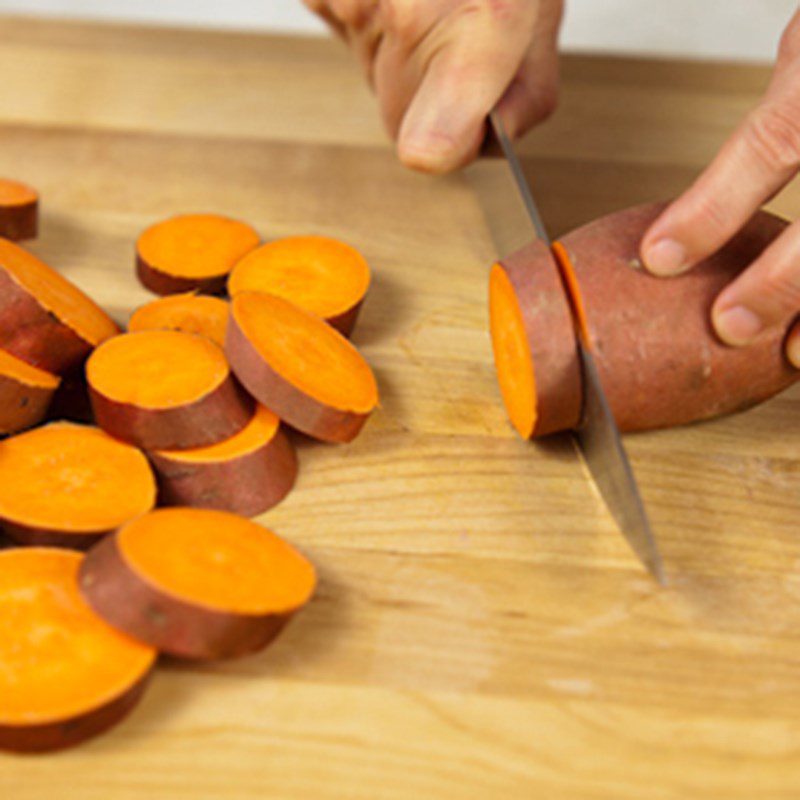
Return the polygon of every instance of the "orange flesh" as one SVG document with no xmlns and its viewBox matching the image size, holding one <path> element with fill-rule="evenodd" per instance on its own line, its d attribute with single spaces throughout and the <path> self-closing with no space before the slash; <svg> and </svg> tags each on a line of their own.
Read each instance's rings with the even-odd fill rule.
<svg viewBox="0 0 800 800">
<path fill-rule="evenodd" d="M 229 369 L 222 350 L 205 337 L 174 331 L 144 331 L 117 336 L 96 349 L 87 362 L 87 377 L 91 386 L 106 397 L 117 402 L 155 409 L 176 407 L 197 401 L 220 386 L 228 377 Z"/>
<path fill-rule="evenodd" d="M 286 238 L 265 244 L 252 252 L 236 265 L 228 281 L 228 291 L 231 296 L 247 291 L 265 292 L 279 296 L 323 318 L 330 318 L 346 312 L 362 300 L 368 289 L 370 281 L 370 272 L 366 261 L 358 251 L 343 242 L 320 236 L 298 236 Z"/>
<path fill-rule="evenodd" d="M 525 440 L 532 435 L 537 419 L 537 403 L 534 367 L 521 310 L 515 291 L 505 271 L 498 263 L 491 269 L 489 293 L 490 329 L 497 376 L 506 409 L 513 426 Z"/>
<path fill-rule="evenodd" d="M 173 460 L 193 463 L 210 463 L 230 460 L 253 452 L 272 440 L 278 431 L 280 420 L 276 415 L 264 406 L 258 406 L 252 420 L 244 429 L 234 436 L 219 443 L 210 446 L 185 450 L 164 450 L 155 452 Z"/>
<path fill-rule="evenodd" d="M 5 207 L 31 204 L 38 200 L 38 195 L 36 191 L 25 184 L 8 179 L 0 179 L 0 206 Z"/>
<path fill-rule="evenodd" d="M 123 694 L 147 674 L 157 657 L 155 650 L 116 631 L 95 614 L 82 598 L 78 588 L 77 573 L 84 555 L 63 549 L 31 547 L 0 552 L 0 725 L 24 727 L 67 720 L 101 707 Z"/>
<path fill-rule="evenodd" d="M 119 532 L 117 543 L 126 562 L 147 582 L 180 599 L 218 611 L 257 615 L 290 611 L 300 606 L 310 598 L 316 582 L 314 567 L 286 542 L 270 531 L 233 513 L 198 509 L 176 508 L 155 511 L 127 525 Z"/>
<path fill-rule="evenodd" d="M 207 214 L 177 216 L 151 226 L 140 235 L 137 245 L 137 251 L 142 260 L 151 267 L 171 276 L 200 279 L 226 275 L 241 258 L 258 246 L 260 240 L 256 231 L 247 224 L 218 215 Z"/>
<path fill-rule="evenodd" d="M 144 455 L 137 449 L 113 439 L 98 428 L 59 422 L 35 429 L 0 442 L 0 517 L 21 525 L 71 533 L 92 533 L 110 530 L 152 509 L 156 500 L 156 484 L 150 467 Z"/>
<path fill-rule="evenodd" d="M 188 293 L 167 296 L 148 303 L 135 311 L 129 321 L 128 328 L 130 332 L 149 330 L 174 330 L 206 336 L 219 346 L 223 348 L 228 314 L 228 305 L 224 300 L 214 297 Z"/>
<path fill-rule="evenodd" d="M 3 350 L 0 350 L 0 375 L 12 378 L 25 385 L 48 389 L 56 389 L 60 383 L 60 377 L 32 366 Z"/>
<path fill-rule="evenodd" d="M 5 269 L 15 282 L 33 296 L 42 306 L 79 335 L 85 341 L 94 346 L 116 334 L 118 330 L 116 325 L 107 314 L 80 290 L 60 274 L 17 245 L 5 239 L 0 239 L 0 268 Z"/>
<path fill-rule="evenodd" d="M 231 303 L 232 313 L 245 336 L 274 371 L 302 392 L 328 406 L 341 410 L 363 413 L 371 412 L 378 405 L 378 391 L 374 376 L 368 364 L 350 342 L 321 319 L 280 298 L 263 293 L 252 292 L 239 294 Z"/>
<path fill-rule="evenodd" d="M 552 244 L 552 250 L 559 268 L 567 293 L 573 313 L 574 318 L 583 342 L 588 346 L 591 346 L 587 317 L 580 287 L 572 264 L 566 249 L 559 241 Z"/>
</svg>

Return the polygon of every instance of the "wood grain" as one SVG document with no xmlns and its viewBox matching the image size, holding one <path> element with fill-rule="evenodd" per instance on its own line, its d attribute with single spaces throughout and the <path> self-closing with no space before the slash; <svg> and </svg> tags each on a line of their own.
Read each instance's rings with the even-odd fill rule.
<svg viewBox="0 0 800 800">
<path fill-rule="evenodd" d="M 357 69 L 334 42 L 2 19 L 0 28 L 0 174 L 24 179 L 43 191 L 42 236 L 32 247 L 124 320 L 148 295 L 133 278 L 133 242 L 144 225 L 175 212 L 209 210 L 243 217 L 268 237 L 309 231 L 340 236 L 364 250 L 377 275 L 355 339 L 378 373 L 384 403 L 359 440 L 344 449 L 300 441 L 301 474 L 296 492 L 262 519 L 306 551 L 321 568 L 320 595 L 271 650 L 257 657 L 213 667 L 163 666 L 139 709 L 117 731 L 76 751 L 35 759 L 0 756 L 0 791 L 17 800 L 32 800 L 65 791 L 78 800 L 143 798 L 500 798 L 715 800 L 795 797 L 800 774 L 800 387 L 749 413 L 689 428 L 628 437 L 627 443 L 665 555 L 671 585 L 662 591 L 645 576 L 596 498 L 567 438 L 531 445 L 515 439 L 500 407 L 486 332 L 485 290 L 492 248 L 475 198 L 462 175 L 433 180 L 398 167 Z M 522 145 L 549 223 L 559 233 L 613 208 L 675 194 L 691 180 L 767 83 L 766 68 L 573 56 L 565 60 L 562 107 L 554 120 Z M 789 215 L 800 212 L 800 192 L 794 187 L 772 204 Z"/>
</svg>

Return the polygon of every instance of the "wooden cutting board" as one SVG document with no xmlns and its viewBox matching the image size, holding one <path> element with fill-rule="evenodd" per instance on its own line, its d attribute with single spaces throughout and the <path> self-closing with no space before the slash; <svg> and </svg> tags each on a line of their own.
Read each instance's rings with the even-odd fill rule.
<svg viewBox="0 0 800 800">
<path fill-rule="evenodd" d="M 133 239 L 147 223 L 178 211 L 213 210 L 250 220 L 267 237 L 313 231 L 342 237 L 364 250 L 377 275 L 356 339 L 378 373 L 384 405 L 351 447 L 303 446 L 298 490 L 262 520 L 306 550 L 321 569 L 319 596 L 271 650 L 254 658 L 205 667 L 164 664 L 139 709 L 113 733 L 70 753 L 34 758 L 0 757 L 0 795 L 17 800 L 139 798 L 389 798 L 591 798 L 595 800 L 746 800 L 795 797 L 800 772 L 800 386 L 747 414 L 698 426 L 629 437 L 627 443 L 664 552 L 671 586 L 661 590 L 643 573 L 593 492 L 566 437 L 534 446 L 514 438 L 500 406 L 486 333 L 485 282 L 493 253 L 477 203 L 462 175 L 437 179 L 405 172 L 396 162 L 358 71 L 340 45 L 325 41 L 2 20 L 0 28 L 0 174 L 25 178 L 44 192 L 43 235 L 32 247 L 122 318 L 149 296 L 133 280 Z M 677 193 L 697 172 L 767 84 L 766 68 L 575 57 L 565 58 L 563 103 L 555 119 L 522 146 L 547 218 L 556 233 L 616 208 Z M 796 187 L 773 204 L 790 215 L 800 210 Z"/>
</svg>

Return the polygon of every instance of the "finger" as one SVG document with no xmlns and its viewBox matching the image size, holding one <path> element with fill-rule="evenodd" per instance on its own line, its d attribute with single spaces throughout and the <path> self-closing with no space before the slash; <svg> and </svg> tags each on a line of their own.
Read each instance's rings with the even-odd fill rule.
<svg viewBox="0 0 800 800">
<path fill-rule="evenodd" d="M 795 222 L 757 258 L 755 262 L 719 295 L 712 310 L 712 318 L 716 331 L 722 340 L 731 345 L 744 345 L 750 342 L 761 332 L 776 325 L 787 324 L 800 310 L 800 222 Z"/>
<path fill-rule="evenodd" d="M 522 64 L 509 87 L 497 105 L 498 110 L 508 133 L 513 138 L 519 137 L 549 117 L 554 111 L 557 104 L 559 77 L 558 44 L 558 33 L 562 8 L 558 8 L 547 26 L 542 28 L 537 25 L 537 36 L 525 56 Z"/>
<path fill-rule="evenodd" d="M 463 18 L 450 29 L 450 38 L 436 50 L 428 62 L 423 78 L 403 118 L 398 137 L 399 158 L 408 166 L 430 172 L 445 172 L 459 167 L 474 157 L 484 136 L 486 117 L 510 84 L 524 57 L 530 36 L 530 30 L 524 31 L 526 19 L 516 19 L 517 29 L 510 30 L 504 21 L 493 20 L 489 12 Z M 526 21 L 532 27 L 536 15 Z"/>
<path fill-rule="evenodd" d="M 404 115 L 420 84 L 433 48 L 431 44 L 433 31 L 447 15 L 445 4 L 448 0 L 381 0 L 379 14 L 383 34 L 375 54 L 370 77 L 378 99 L 381 116 L 391 138 L 396 139 Z"/>
<path fill-rule="evenodd" d="M 326 0 L 331 10 L 344 29 L 344 37 L 357 57 L 370 83 L 372 74 L 372 65 L 381 38 L 380 7 L 378 0 Z"/>
<path fill-rule="evenodd" d="M 647 233 L 642 243 L 642 257 L 647 267 L 656 274 L 677 274 L 691 267 L 722 247 L 747 221 L 758 208 L 789 181 L 796 173 L 800 164 L 800 110 L 793 108 L 788 100 L 763 105 L 753 112 L 722 149 L 710 166 L 686 193 L 668 208 Z M 800 92 L 793 88 L 793 103 L 800 101 Z"/>
<path fill-rule="evenodd" d="M 798 320 L 793 327 L 787 340 L 786 352 L 789 359 L 793 366 L 800 369 L 800 320 Z"/>
<path fill-rule="evenodd" d="M 361 66 L 369 86 L 374 89 L 375 85 L 374 68 L 377 55 L 383 39 L 383 31 L 376 15 L 371 21 L 360 30 L 348 29 L 347 34 L 347 39 Z"/>
<path fill-rule="evenodd" d="M 346 38 L 345 28 L 343 24 L 330 9 L 327 0 L 303 0 L 304 5 L 315 14 L 320 17 L 331 27 L 334 32 L 342 38 Z"/>
</svg>

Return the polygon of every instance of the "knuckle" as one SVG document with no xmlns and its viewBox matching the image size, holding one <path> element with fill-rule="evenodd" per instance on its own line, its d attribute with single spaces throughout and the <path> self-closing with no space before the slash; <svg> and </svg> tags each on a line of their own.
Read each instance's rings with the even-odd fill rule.
<svg viewBox="0 0 800 800">
<path fill-rule="evenodd" d="M 701 223 L 706 232 L 713 232 L 715 237 L 719 231 L 725 232 L 731 229 L 732 222 L 730 213 L 724 202 L 724 198 L 717 192 L 706 191 L 696 195 L 694 210 L 697 218 Z"/>
<path fill-rule="evenodd" d="M 794 168 L 800 163 L 800 110 L 788 106 L 776 104 L 768 108 L 761 109 L 753 115 L 747 128 L 748 145 L 767 166 L 783 169 Z"/>
<path fill-rule="evenodd" d="M 384 29 L 394 37 L 399 43 L 415 44 L 421 34 L 423 15 L 419 0 L 382 0 L 380 8 L 381 18 Z"/>
<path fill-rule="evenodd" d="M 371 5 L 360 0 L 329 0 L 331 9 L 337 18 L 348 27 L 357 28 L 362 28 L 369 19 L 371 15 Z"/>
<path fill-rule="evenodd" d="M 786 263 L 778 263 L 765 270 L 762 285 L 762 291 L 767 298 L 775 314 L 780 317 L 800 313 L 800 264 L 797 260 Z"/>
</svg>

